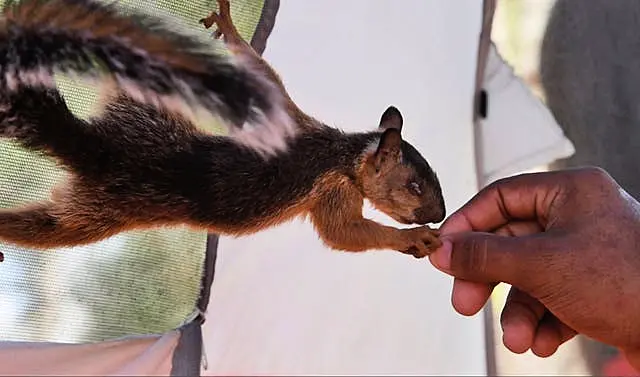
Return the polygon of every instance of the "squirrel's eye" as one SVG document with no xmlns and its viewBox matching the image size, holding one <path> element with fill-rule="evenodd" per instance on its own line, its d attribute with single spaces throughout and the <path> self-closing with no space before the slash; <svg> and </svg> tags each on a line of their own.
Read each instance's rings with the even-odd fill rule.
<svg viewBox="0 0 640 377">
<path fill-rule="evenodd" d="M 410 182 L 407 187 L 414 195 L 418 195 L 418 196 L 422 194 L 422 192 L 420 188 L 420 185 L 416 182 Z"/>
</svg>

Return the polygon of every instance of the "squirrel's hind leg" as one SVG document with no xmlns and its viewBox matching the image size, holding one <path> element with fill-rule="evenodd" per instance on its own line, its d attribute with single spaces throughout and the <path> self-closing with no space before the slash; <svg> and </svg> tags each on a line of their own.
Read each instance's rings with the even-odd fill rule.
<svg viewBox="0 0 640 377">
<path fill-rule="evenodd" d="M 207 29 L 211 28 L 215 26 L 215 30 L 212 35 L 216 39 L 222 38 L 227 48 L 238 60 L 241 64 L 274 86 L 279 93 L 284 97 L 286 110 L 288 114 L 296 123 L 296 127 L 306 128 L 315 123 L 313 119 L 301 110 L 291 98 L 284 85 L 282 80 L 275 70 L 240 34 L 235 26 L 232 18 L 229 0 L 217 0 L 219 11 L 211 13 L 208 17 L 198 20 Z"/>
<path fill-rule="evenodd" d="M 0 243 L 7 243 L 23 247 L 35 249 L 47 249 L 78 246 L 99 241 L 120 232 L 124 229 L 123 223 L 108 216 L 107 211 L 97 208 L 91 208 L 80 205 L 74 206 L 69 202 L 65 201 L 46 200 L 29 204 L 21 207 L 8 209 L 0 209 Z"/>
</svg>

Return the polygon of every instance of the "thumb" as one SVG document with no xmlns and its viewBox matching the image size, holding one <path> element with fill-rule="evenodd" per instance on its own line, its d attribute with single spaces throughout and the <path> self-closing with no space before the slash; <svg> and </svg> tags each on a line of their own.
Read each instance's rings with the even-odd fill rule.
<svg viewBox="0 0 640 377">
<path fill-rule="evenodd" d="M 467 232 L 465 233 L 453 234 L 442 237 L 443 244 L 440 248 L 430 255 L 430 260 L 435 267 L 444 272 L 460 279 L 482 283 L 492 283 L 503 282 L 526 289 L 535 285 L 540 276 L 544 276 L 546 262 L 553 248 L 553 239 L 543 234 L 517 237 L 503 236 L 489 233 Z"/>
</svg>

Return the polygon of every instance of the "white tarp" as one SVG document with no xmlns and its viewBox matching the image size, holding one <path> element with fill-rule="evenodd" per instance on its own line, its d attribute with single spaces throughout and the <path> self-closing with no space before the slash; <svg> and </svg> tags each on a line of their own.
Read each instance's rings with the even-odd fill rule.
<svg viewBox="0 0 640 377">
<path fill-rule="evenodd" d="M 482 175 L 480 182 L 485 184 L 500 178 L 550 163 L 557 159 L 571 156 L 574 152 L 573 144 L 568 140 L 548 109 L 527 87 L 525 83 L 514 75 L 512 68 L 505 63 L 493 44 L 489 51 L 484 78 L 484 88 L 488 91 L 490 104 L 488 119 L 479 121 L 479 131 L 477 135 L 480 147 L 478 153 L 478 162 L 481 167 Z"/>
</svg>

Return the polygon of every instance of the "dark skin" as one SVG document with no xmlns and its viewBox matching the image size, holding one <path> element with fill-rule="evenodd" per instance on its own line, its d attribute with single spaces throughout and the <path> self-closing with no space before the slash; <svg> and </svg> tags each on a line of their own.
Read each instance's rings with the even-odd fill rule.
<svg viewBox="0 0 640 377">
<path fill-rule="evenodd" d="M 474 315 L 484 306 L 496 284 L 503 282 L 513 285 L 501 315 L 504 345 L 513 352 L 523 353 L 529 350 L 542 358 L 554 354 L 560 345 L 579 333 L 619 348 L 624 353 L 635 368 L 640 369 L 640 302 L 637 298 L 640 286 L 640 204 L 630 196 L 603 170 L 592 168 L 579 169 L 517 176 L 499 181 L 484 189 L 459 210 L 448 218 L 441 228 L 443 244 L 429 259 L 440 270 L 455 277 L 451 299 L 455 310 L 464 315 Z"/>
</svg>

